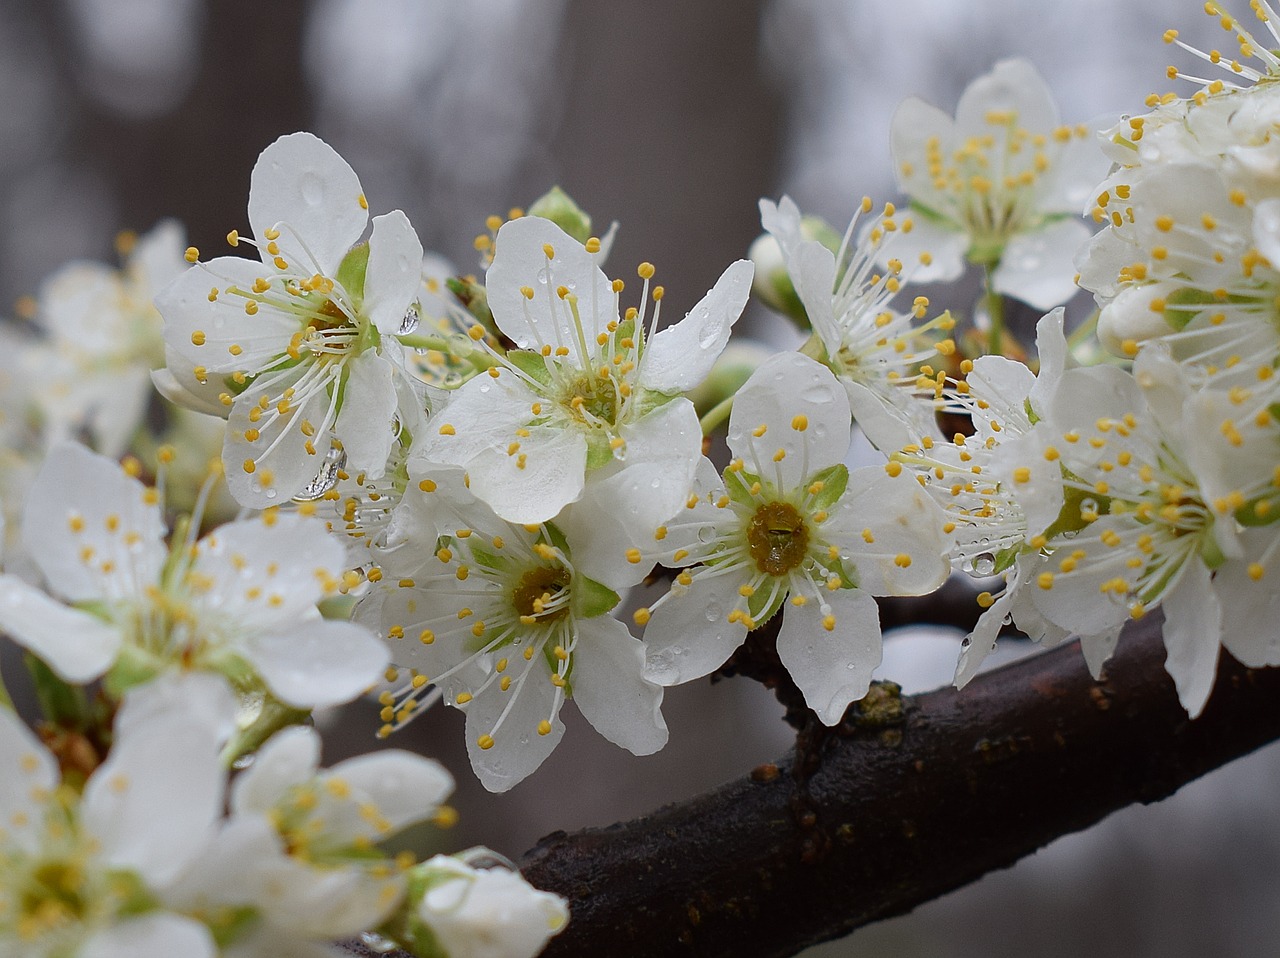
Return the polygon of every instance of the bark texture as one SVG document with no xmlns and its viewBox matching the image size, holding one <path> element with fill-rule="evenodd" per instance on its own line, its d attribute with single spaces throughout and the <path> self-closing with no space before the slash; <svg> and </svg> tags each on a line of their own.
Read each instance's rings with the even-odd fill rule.
<svg viewBox="0 0 1280 958">
<path fill-rule="evenodd" d="M 1075 643 L 980 676 L 961 692 L 949 688 L 915 697 L 899 697 L 892 685 L 880 686 L 829 736 L 800 741 L 817 755 L 789 756 L 707 794 L 626 824 L 547 836 L 520 863 L 529 881 L 570 899 L 573 920 L 545 951 L 545 956 L 786 956 L 874 921 L 897 915 L 1031 853 L 1057 837 L 1086 827 L 1128 804 L 1161 800 L 1183 784 L 1280 736 L 1280 669 L 1248 670 L 1224 656 L 1211 700 L 1200 719 L 1189 721 L 1166 674 L 1157 615 L 1129 628 L 1101 683 L 1091 680 Z"/>
</svg>

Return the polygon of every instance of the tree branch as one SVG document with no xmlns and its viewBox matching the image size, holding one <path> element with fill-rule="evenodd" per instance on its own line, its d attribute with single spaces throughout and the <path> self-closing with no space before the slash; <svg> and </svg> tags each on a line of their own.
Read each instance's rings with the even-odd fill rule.
<svg viewBox="0 0 1280 958">
<path fill-rule="evenodd" d="M 573 919 L 545 956 L 787 956 L 868 923 L 899 914 L 1003 866 L 1130 803 L 1156 801 L 1211 770 L 1280 736 L 1280 669 L 1248 670 L 1225 657 L 1209 704 L 1200 719 L 1189 721 L 1164 670 L 1158 614 L 1128 629 L 1102 683 L 1092 682 L 1075 643 L 980 676 L 961 692 L 949 688 L 900 701 L 885 687 L 826 741 L 819 765 L 808 777 L 788 774 L 792 756 L 703 796 L 626 824 L 548 836 L 522 860 L 522 871 L 533 884 L 568 897 Z"/>
</svg>

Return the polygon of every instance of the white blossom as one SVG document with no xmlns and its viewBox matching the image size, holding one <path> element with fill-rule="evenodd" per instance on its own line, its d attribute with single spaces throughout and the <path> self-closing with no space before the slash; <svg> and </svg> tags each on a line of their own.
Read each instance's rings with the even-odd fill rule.
<svg viewBox="0 0 1280 958">
<path fill-rule="evenodd" d="M 0 576 L 0 626 L 17 642 L 32 651 L 68 682 L 86 682 L 104 675 L 124 688 L 160 673 L 192 669 L 221 672 L 248 689 L 265 687 L 281 700 L 298 708 L 346 702 L 377 681 L 387 662 L 386 647 L 359 625 L 320 619 L 315 603 L 337 589 L 344 567 L 343 549 L 317 520 L 268 511 L 261 518 L 226 524 L 196 542 L 193 533 L 168 548 L 157 493 L 125 473 L 118 465 L 77 445 L 63 444 L 51 450 L 27 502 L 23 527 L 25 548 L 47 581 L 48 594 L 11 575 Z"/>
<path fill-rule="evenodd" d="M 231 492 L 241 504 L 261 508 L 298 494 L 316 476 L 331 447 L 338 443 L 351 467 L 377 478 L 385 467 L 400 422 L 420 416 L 397 335 L 415 315 L 423 253 L 415 231 L 400 210 L 375 217 L 369 241 L 353 248 L 368 223 L 368 205 L 354 172 L 329 146 L 309 133 L 296 133 L 279 139 L 261 154 L 250 179 L 249 218 L 256 240 L 229 235 L 233 243 L 254 242 L 262 261 L 229 256 L 200 263 L 161 293 L 156 302 L 164 318 L 169 361 L 166 376 L 156 380 L 173 400 L 222 411 L 229 419 L 223 461 Z"/>
</svg>

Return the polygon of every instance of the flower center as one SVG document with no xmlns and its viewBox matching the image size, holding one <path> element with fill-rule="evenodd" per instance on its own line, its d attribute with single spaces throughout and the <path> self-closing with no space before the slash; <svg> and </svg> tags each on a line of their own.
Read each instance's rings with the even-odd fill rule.
<svg viewBox="0 0 1280 958">
<path fill-rule="evenodd" d="M 808 552 L 810 533 L 802 515 L 795 507 L 788 503 L 773 501 L 757 509 L 747 525 L 747 538 L 748 550 L 760 571 L 770 575 L 782 576 L 801 565 Z"/>
<path fill-rule="evenodd" d="M 612 377 L 606 378 L 581 376 L 572 382 L 563 394 L 562 404 L 575 421 L 594 427 L 604 426 L 611 427 L 616 424 L 619 410 L 617 385 Z"/>
<path fill-rule="evenodd" d="M 561 619 L 569 614 L 568 602 L 571 579 L 570 573 L 562 567 L 536 566 L 524 572 L 512 593 L 512 604 L 517 614 L 524 618 L 531 618 L 541 622 L 549 622 Z"/>
</svg>

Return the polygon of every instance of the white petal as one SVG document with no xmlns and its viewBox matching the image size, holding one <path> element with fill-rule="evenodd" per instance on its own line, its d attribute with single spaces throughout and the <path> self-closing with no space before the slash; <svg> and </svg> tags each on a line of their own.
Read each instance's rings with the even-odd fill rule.
<svg viewBox="0 0 1280 958">
<path fill-rule="evenodd" d="M 800 243 L 787 264 L 797 294 L 801 300 L 811 325 L 830 354 L 837 354 L 843 344 L 844 332 L 836 315 L 833 291 L 836 279 L 835 255 L 818 241 Z"/>
<path fill-rule="evenodd" d="M 1191 718 L 1197 717 L 1203 709 L 1213 687 L 1216 676 L 1222 624 L 1222 607 L 1210 583 L 1211 573 L 1199 559 L 1191 559 L 1184 563 L 1183 572 L 1161 602 L 1165 615 L 1163 635 L 1167 653 L 1165 666 L 1177 686 L 1179 700 Z"/>
<path fill-rule="evenodd" d="M 317 867 L 293 857 L 279 857 L 272 861 L 258 864 L 254 877 L 261 890 L 256 905 L 277 925 L 299 937 L 334 939 L 350 937 L 377 926 L 400 904 L 405 878 L 396 872 L 385 878 L 375 878 L 368 868 L 358 865 L 340 865 Z"/>
<path fill-rule="evenodd" d="M 946 113 L 916 97 L 907 97 L 896 109 L 891 122 L 890 145 L 894 168 L 894 175 L 902 191 L 927 206 L 934 207 L 933 196 L 936 192 L 929 174 L 926 159 L 930 141 L 936 139 L 944 155 L 949 153 L 953 136 L 954 122 Z"/>
<path fill-rule="evenodd" d="M 1241 537 L 1244 553 L 1241 559 L 1226 562 L 1214 574 L 1213 587 L 1222 608 L 1222 643 L 1233 656 L 1248 668 L 1280 665 L 1280 631 L 1275 626 L 1280 620 L 1280 593 L 1275 584 L 1280 568 L 1276 558 L 1277 545 L 1276 532 L 1272 529 L 1247 529 Z M 1262 569 L 1261 577 L 1256 579 L 1248 572 L 1255 563 Z"/>
<path fill-rule="evenodd" d="M 58 763 L 34 734 L 14 712 L 6 708 L 0 708 L 0 766 L 7 770 L 0 778 L 0 822 L 4 822 L 5 840 L 25 851 L 33 851 L 39 842 L 44 828 L 44 805 L 59 780 Z"/>
<path fill-rule="evenodd" d="M 957 689 L 963 689 L 978 672 L 983 662 L 994 650 L 1005 619 L 1013 603 L 1014 589 L 1010 586 L 994 603 L 981 614 L 973 629 L 964 639 L 955 672 L 954 684 Z"/>
<path fill-rule="evenodd" d="M 238 775 L 231 790 L 231 808 L 238 813 L 253 811 L 265 814 L 284 799 L 291 789 L 313 779 L 319 766 L 321 742 L 319 734 L 313 727 L 293 726 L 276 733 L 259 749 L 252 764 Z"/>
<path fill-rule="evenodd" d="M 84 612 L 64 605 L 14 576 L 0 576 L 0 629 L 16 642 L 33 653 L 65 681 L 76 683 L 89 682 L 103 675 L 114 661 L 123 641 L 120 629 Z"/>
<path fill-rule="evenodd" d="M 1058 124 L 1058 112 L 1047 84 L 1029 61 L 1021 58 L 999 61 L 991 72 L 972 81 L 962 94 L 956 112 L 956 130 L 958 138 L 990 134 L 994 126 L 986 120 L 989 112 L 1011 112 L 1016 115 L 1017 125 L 1034 133 L 1050 133 Z"/>
<path fill-rule="evenodd" d="M 557 289 L 562 286 L 577 297 L 582 336 L 592 349 L 597 335 L 618 319 L 617 298 L 606 275 L 597 267 L 595 257 L 552 222 L 534 215 L 506 222 L 497 233 L 495 257 L 485 279 L 489 306 L 499 328 L 522 348 L 538 348 L 544 344 L 567 346 L 577 356 L 579 332 L 566 301 L 558 296 Z M 521 288 L 532 289 L 533 299 L 525 298 Z M 549 261 L 544 248 L 550 246 L 554 255 Z"/>
<path fill-rule="evenodd" d="M 214 958 L 218 951 L 208 928 L 196 920 L 168 912 L 150 912 L 93 933 L 76 953 L 78 958 L 181 958 Z"/>
<path fill-rule="evenodd" d="M 453 779 L 439 763 L 427 758 L 401 750 L 386 749 L 347 760 L 333 767 L 325 776 L 326 780 L 340 779 L 349 784 L 362 803 L 366 802 L 375 807 L 388 827 L 385 831 L 376 831 L 361 812 L 358 819 L 363 826 L 359 833 L 377 841 L 411 824 L 428 819 L 453 790 Z"/>
<path fill-rule="evenodd" d="M 1084 136 L 1072 136 L 1056 158 L 1046 180 L 1039 187 L 1039 208 L 1046 213 L 1060 213 L 1079 214 L 1099 192 L 1098 186 L 1106 177 L 1112 161 L 1102 150 L 1096 135 L 1091 134 Z M 1093 130 L 1102 129 L 1103 123 L 1095 121 L 1089 124 Z"/>
<path fill-rule="evenodd" d="M 167 722 L 137 727 L 115 741 L 106 762 L 95 771 L 86 786 L 81 809 L 85 828 L 100 844 L 104 860 L 114 867 L 136 870 L 154 888 L 173 880 L 200 850 L 209 837 L 223 807 L 226 774 L 219 762 L 216 735 L 197 721 L 172 715 Z"/>
<path fill-rule="evenodd" d="M 761 480 L 777 482 L 780 491 L 792 490 L 811 474 L 843 461 L 848 449 L 851 430 L 851 417 L 847 393 L 828 368 L 799 353 L 779 353 L 760 365 L 737 394 L 729 422 L 727 443 L 734 455 L 743 459 L 748 472 L 759 473 Z M 792 427 L 799 414 L 808 421 L 804 430 Z M 763 426 L 765 431 L 758 437 L 754 434 Z M 778 451 L 785 453 L 780 460 L 775 459 Z"/>
<path fill-rule="evenodd" d="M 728 342 L 732 326 L 741 314 L 750 292 L 754 268 L 749 260 L 739 260 L 728 267 L 713 287 L 681 321 L 658 332 L 650 341 L 642 356 L 639 382 L 646 388 L 669 394 L 682 393 L 701 383 Z"/>
<path fill-rule="evenodd" d="M 113 727 L 114 736 L 125 736 L 146 725 L 166 721 L 171 714 L 182 714 L 211 731 L 219 747 L 235 732 L 235 721 L 240 709 L 240 703 L 225 678 L 219 673 L 189 671 L 164 674 L 150 682 L 130 689 L 116 715 Z"/>
<path fill-rule="evenodd" d="M 211 584 L 194 599 L 203 616 L 233 621 L 243 630 L 262 631 L 296 625 L 300 617 L 314 613 L 313 607 L 324 595 L 323 579 L 339 578 L 346 565 L 341 544 L 328 534 L 322 521 L 284 514 L 267 521 L 259 517 L 221 525 L 198 543 L 193 570 L 198 580 L 207 577 Z"/>
<path fill-rule="evenodd" d="M 728 613 L 743 602 L 738 590 L 747 577 L 740 573 L 708 575 L 709 569 L 693 574 L 692 584 L 686 588 L 675 586 L 670 594 L 653 610 L 644 635 L 647 652 L 645 677 L 663 686 L 682 684 L 708 674 L 725 662 L 746 638 L 747 629 L 740 621 L 728 622 Z"/>
<path fill-rule="evenodd" d="M 878 607 L 871 595 L 859 589 L 840 589 L 823 596 L 831 612 L 823 612 L 815 601 L 802 606 L 787 606 L 777 641 L 778 656 L 805 696 L 806 703 L 826 726 L 835 725 L 840 721 L 849 704 L 867 694 L 873 671 L 879 666 L 882 654 Z M 835 630 L 827 632 L 820 622 L 826 614 L 835 615 Z"/>
<path fill-rule="evenodd" d="M 1069 349 L 1064 334 L 1064 308 L 1058 307 L 1045 315 L 1037 322 L 1036 350 L 1040 365 L 1035 382 L 1030 389 L 1026 398 L 1038 415 L 1042 416 L 1050 395 L 1068 366 L 1070 359 Z"/>
<path fill-rule="evenodd" d="M 536 770 L 559 743 L 565 729 L 555 702 L 557 689 L 552 685 L 545 661 L 539 655 L 526 662 L 522 656 L 513 656 L 507 672 L 513 679 L 510 691 L 504 692 L 496 683 L 466 706 L 467 749 L 473 770 L 484 787 L 492 792 L 506 792 Z M 480 748 L 478 742 L 483 735 L 491 735 L 495 743 L 488 749 Z M 539 734 L 539 724 L 547 720 L 551 726 L 549 734 Z"/>
<path fill-rule="evenodd" d="M 880 257 L 894 257 L 904 262 L 904 274 L 912 282 L 951 282 L 961 277 L 966 267 L 965 257 L 971 243 L 969 235 L 958 227 L 936 222 L 920 214 L 911 214 L 913 227 L 909 232 L 897 231 L 880 247 Z M 925 253 L 929 261 L 926 265 L 921 258 Z"/>
<path fill-rule="evenodd" d="M 589 475 L 581 498 L 567 507 L 555 521 L 572 544 L 574 560 L 592 578 L 616 590 L 636 583 L 649 571 L 641 565 L 629 562 L 625 556 L 632 547 L 650 553 L 655 545 L 655 531 L 686 505 L 700 456 L 702 434 L 693 404 L 682 397 L 653 410 L 636 423 L 623 426 L 620 431 L 627 444 L 627 459 L 595 470 Z"/>
<path fill-rule="evenodd" d="M 660 711 L 663 697 L 663 688 L 644 678 L 645 645 L 631 636 L 626 627 L 606 614 L 577 622 L 579 644 L 573 655 L 573 698 L 582 713 L 598 732 L 610 741 L 638 755 L 648 755 L 660 750 L 667 742 L 668 730 Z"/>
<path fill-rule="evenodd" d="M 473 491 L 490 506 L 498 516 L 515 523 L 535 523 L 551 519 L 567 505 L 580 497 L 585 481 L 587 445 L 583 436 L 575 430 L 543 428 L 522 441 L 520 452 L 526 457 L 522 469 L 518 456 L 509 455 L 505 449 L 487 448 L 470 460 L 469 467 Z"/>
<path fill-rule="evenodd" d="M 279 504 L 300 492 L 317 474 L 330 445 L 330 431 L 322 428 L 331 400 L 327 390 L 335 388 L 331 382 L 327 387 L 313 388 L 290 404 L 286 413 L 278 414 L 278 404 L 285 389 L 296 385 L 310 364 L 304 364 L 291 372 L 287 378 L 265 386 L 253 385 L 235 400 L 228 422 L 226 441 L 221 455 L 229 493 L 244 507 L 263 509 Z M 315 427 L 312 436 L 304 431 L 305 422 Z M 258 404 L 264 396 L 268 400 L 265 412 Z M 251 419 L 254 408 L 262 412 L 258 420 Z M 252 461 L 252 472 L 244 467 Z M 249 440 L 246 435 L 257 435 L 256 439 Z"/>
<path fill-rule="evenodd" d="M 830 518 L 821 527 L 821 536 L 839 546 L 841 553 L 855 567 L 859 588 L 873 595 L 924 595 L 939 587 L 949 574 L 949 540 L 942 530 L 946 519 L 927 492 L 905 472 L 894 478 L 886 474 L 882 467 L 872 466 L 852 471 L 845 493 L 830 511 Z M 902 555 L 911 560 L 905 565 L 900 564 Z"/>
<path fill-rule="evenodd" d="M 301 132 L 280 137 L 260 154 L 251 174 L 248 216 L 255 237 L 262 243 L 262 254 L 267 262 L 272 258 L 266 251 L 266 232 L 274 227 L 281 231 L 277 241 L 282 257 L 297 271 L 333 277 L 344 255 L 362 234 L 369 218 L 361 187 L 355 172 L 332 148 L 313 134 Z"/>
<path fill-rule="evenodd" d="M 78 445 L 67 443 L 53 447 L 37 476 L 25 508 L 23 524 L 23 545 L 48 581 L 51 591 L 73 602 L 134 595 L 156 581 L 167 554 L 159 505 L 147 502 L 143 484 L 125 474 L 119 465 Z"/>
<path fill-rule="evenodd" d="M 1075 281 L 1074 261 L 1077 253 L 1090 236 L 1090 231 L 1080 219 L 1060 219 L 1039 230 L 1017 234 L 1011 238 L 1005 247 L 999 264 L 993 276 L 993 284 L 996 291 L 1027 303 L 1040 310 L 1047 310 L 1068 301 L 1079 289 Z"/>
<path fill-rule="evenodd" d="M 394 335 L 401 327 L 407 310 L 417 297 L 421 281 L 423 250 L 417 235 L 405 214 L 398 209 L 374 219 L 369 245 L 370 250 L 365 280 L 363 311 L 380 333 L 387 336 Z"/>
<path fill-rule="evenodd" d="M 319 708 L 351 701 L 377 682 L 390 661 L 389 650 L 365 628 L 349 622 L 320 620 L 300 623 L 291 628 L 245 639 L 243 651 L 275 695 L 287 704 L 302 708 Z"/>
<path fill-rule="evenodd" d="M 272 278 L 274 269 L 250 258 L 220 257 L 187 270 L 157 294 L 156 305 L 164 319 L 164 338 L 168 349 L 192 367 L 201 365 L 211 373 L 229 375 L 238 369 L 254 373 L 273 358 L 284 354 L 290 344 L 290 338 L 302 325 L 297 315 L 267 304 L 251 316 L 243 310 L 248 299 L 229 290 L 251 291 L 256 279 Z M 213 301 L 208 298 L 212 290 L 219 291 Z"/>
<path fill-rule="evenodd" d="M 370 350 L 346 363 L 347 376 L 342 401 L 333 430 L 335 436 L 343 445 L 347 460 L 346 470 L 352 474 L 363 472 L 373 480 L 383 475 L 394 439 L 394 419 L 398 403 L 391 364 Z"/>
<path fill-rule="evenodd" d="M 1089 672 L 1095 680 L 1101 680 L 1105 664 L 1114 652 L 1123 626 L 1123 622 L 1090 634 L 1081 634 L 1079 638 L 1082 652 Z"/>
</svg>

